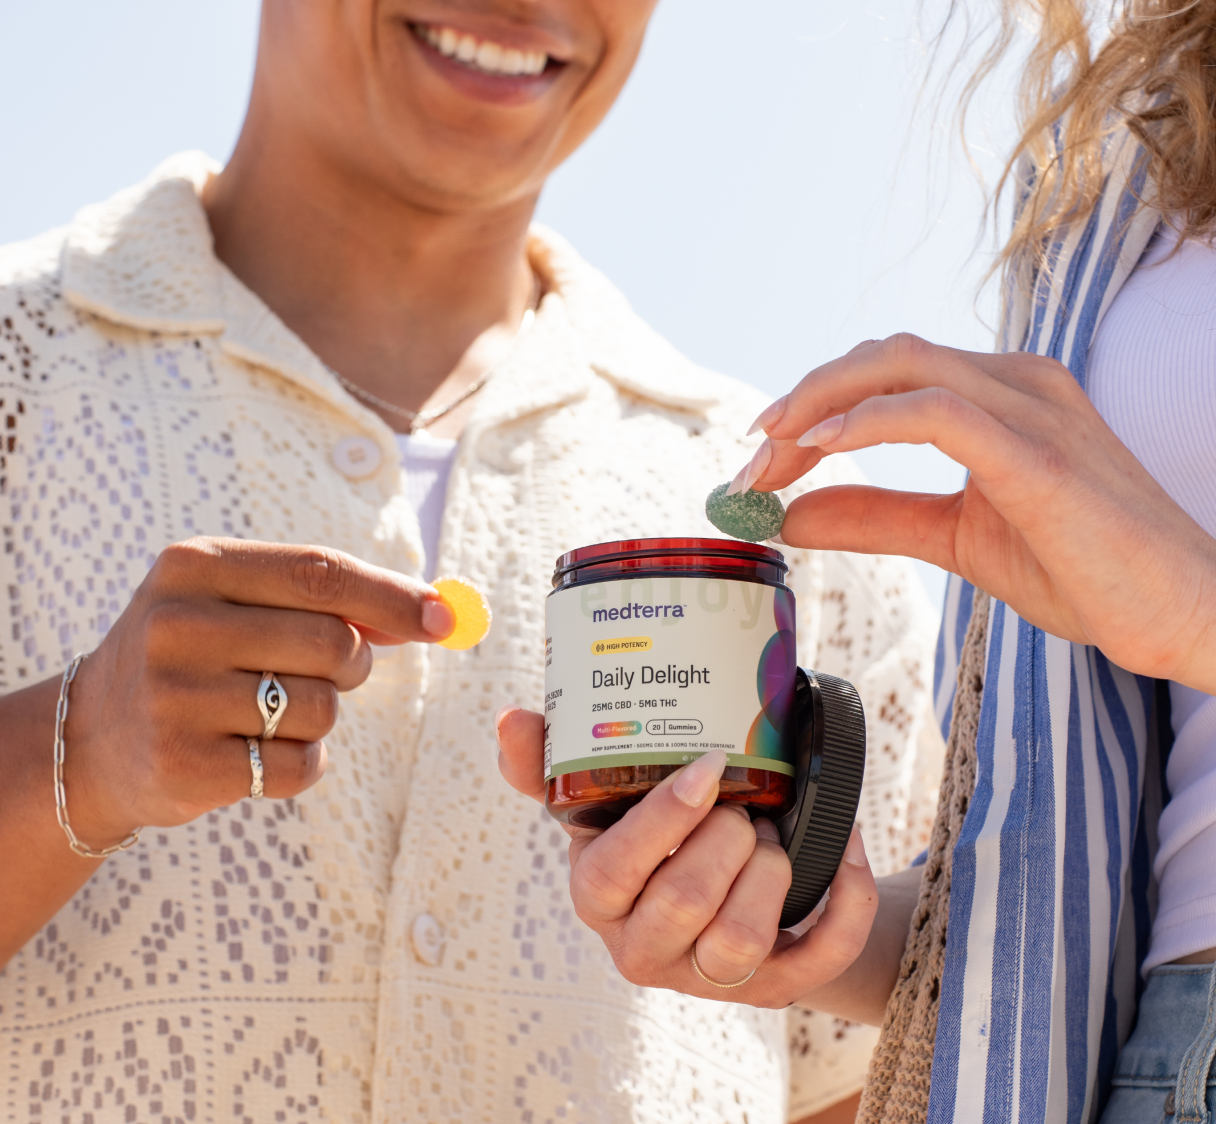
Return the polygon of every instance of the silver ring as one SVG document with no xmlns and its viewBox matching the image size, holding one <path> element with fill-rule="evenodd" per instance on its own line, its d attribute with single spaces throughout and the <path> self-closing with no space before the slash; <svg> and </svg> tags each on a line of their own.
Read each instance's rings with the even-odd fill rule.
<svg viewBox="0 0 1216 1124">
<path fill-rule="evenodd" d="M 263 782 L 264 778 L 264 769 L 260 755 L 258 738 L 247 738 L 252 776 L 252 781 L 250 789 L 250 799 L 261 800 L 264 796 Z"/>
<path fill-rule="evenodd" d="M 736 981 L 724 983 L 707 976 L 697 963 L 695 941 L 691 951 L 691 963 L 698 976 L 707 983 L 719 988 L 727 989 L 740 986 L 748 982 L 755 974 L 759 968 L 755 968 L 744 977 Z"/>
<path fill-rule="evenodd" d="M 257 695 L 257 704 L 264 723 L 261 740 L 272 740 L 288 704 L 288 696 L 282 685 L 271 671 L 265 671 L 262 676 Z"/>
</svg>

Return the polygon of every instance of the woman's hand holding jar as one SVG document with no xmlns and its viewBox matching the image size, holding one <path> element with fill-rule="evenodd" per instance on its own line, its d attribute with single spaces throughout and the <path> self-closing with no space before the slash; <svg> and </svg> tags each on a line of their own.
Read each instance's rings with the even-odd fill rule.
<svg viewBox="0 0 1216 1124">
<path fill-rule="evenodd" d="M 571 896 L 578 916 L 601 936 L 622 975 L 633 983 L 766 1007 L 784 1007 L 799 1001 L 826 1011 L 846 1006 L 854 1018 L 880 1022 L 894 975 L 916 889 L 904 874 L 882 882 L 893 884 L 887 906 L 874 926 L 879 897 L 859 832 L 855 828 L 821 918 L 804 934 L 778 930 L 779 915 L 790 883 L 790 865 L 774 825 L 764 818 L 751 822 L 745 811 L 734 805 L 714 806 L 726 754 L 716 749 L 667 778 L 606 831 L 562 825 L 570 836 Z M 501 773 L 517 790 L 543 802 L 545 789 L 542 759 L 543 715 L 510 707 L 498 715 Z M 874 953 L 880 953 L 889 967 L 875 973 Z"/>
<path fill-rule="evenodd" d="M 258 745 L 267 798 L 293 797 L 317 782 L 326 768 L 325 738 L 337 719 L 339 693 L 358 687 L 372 670 L 370 644 L 442 640 L 456 624 L 451 610 L 431 587 L 332 550 L 223 539 L 194 539 L 166 548 L 97 650 L 83 662 L 71 686 L 64 734 L 66 807 L 74 834 L 90 849 L 113 846 L 143 825 L 177 825 L 250 795 L 253 776 L 249 739 L 261 739 L 266 724 L 257 701 L 264 671 L 273 672 L 288 700 L 276 731 Z M 52 775 L 52 750 L 60 676 L 0 699 L 5 785 L 0 788 L 0 851 L 6 858 L 0 877 L 0 898 L 10 905 L 0 917 L 0 965 L 28 939 L 95 869 L 96 862 L 74 854 L 56 820 Z"/>
</svg>

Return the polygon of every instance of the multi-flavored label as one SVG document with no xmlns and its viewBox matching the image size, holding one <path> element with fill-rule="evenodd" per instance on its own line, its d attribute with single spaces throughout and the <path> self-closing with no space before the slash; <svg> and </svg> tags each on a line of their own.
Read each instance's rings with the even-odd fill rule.
<svg viewBox="0 0 1216 1124">
<path fill-rule="evenodd" d="M 729 764 L 794 775 L 793 755 L 784 734 L 793 700 L 796 673 L 795 600 L 789 589 L 731 579 L 684 577 L 629 578 L 570 586 L 549 595 L 546 605 L 545 779 L 581 770 L 622 766 L 684 763 L 716 747 L 726 750 Z"/>
</svg>

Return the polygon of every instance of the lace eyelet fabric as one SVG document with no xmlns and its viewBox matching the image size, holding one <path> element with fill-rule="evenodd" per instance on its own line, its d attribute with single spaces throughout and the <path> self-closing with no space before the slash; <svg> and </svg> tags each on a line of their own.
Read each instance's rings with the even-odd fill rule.
<svg viewBox="0 0 1216 1124">
<path fill-rule="evenodd" d="M 545 597 L 554 558 L 585 542 L 640 535 L 711 533 L 701 507 L 706 490 L 735 472 L 754 446 L 735 435 L 763 403 L 751 390 L 690 365 L 635 318 L 618 294 L 554 235 L 538 230 L 531 251 L 548 289 L 536 322 L 483 391 L 452 468 L 440 541 L 439 572 L 467 575 L 488 597 L 495 619 L 489 638 L 465 653 L 413 645 L 379 651 L 368 683 L 343 698 L 324 780 L 294 801 L 240 802 L 177 828 L 149 827 L 133 850 L 114 856 L 0 973 L 0 1037 L 8 1060 L 0 1084 L 2 1120 L 81 1124 L 121 1121 L 723 1121 L 779 1124 L 830 1078 L 845 1096 L 863 1082 L 868 1037 L 818 1016 L 792 1016 L 639 988 L 621 979 L 600 941 L 572 915 L 564 832 L 498 777 L 492 723 L 500 706 L 542 702 Z M 187 155 L 53 235 L 0 251 L 0 507 L 8 622 L 0 637 L 0 690 L 11 691 L 60 673 L 74 652 L 100 643 L 165 545 L 200 533 L 326 545 L 410 575 L 421 569 L 418 524 L 404 497 L 391 431 L 339 388 L 301 341 L 215 260 L 196 191 L 214 166 Z M 804 662 L 856 681 L 867 710 L 871 748 L 861 819 L 876 870 L 897 869 L 925 845 L 941 755 L 927 711 L 933 620 L 909 568 L 896 560 L 790 551 Z M 343 472 L 332 451 L 355 436 L 366 441 L 357 471 Z M 843 457 L 817 468 L 815 485 L 856 478 Z"/>
</svg>

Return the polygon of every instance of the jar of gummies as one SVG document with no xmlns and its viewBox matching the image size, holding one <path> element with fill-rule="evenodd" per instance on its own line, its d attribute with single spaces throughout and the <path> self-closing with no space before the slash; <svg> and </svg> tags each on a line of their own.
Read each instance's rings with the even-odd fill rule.
<svg viewBox="0 0 1216 1124">
<path fill-rule="evenodd" d="M 546 608 L 545 746 L 546 806 L 555 819 L 581 826 L 607 827 L 668 775 L 707 751 L 720 748 L 728 754 L 718 800 L 743 804 L 752 814 L 777 819 L 793 807 L 797 772 L 795 687 L 798 677 L 794 594 L 784 583 L 787 567 L 780 551 L 747 541 L 703 538 L 653 538 L 617 541 L 574 549 L 558 559 Z"/>
</svg>

